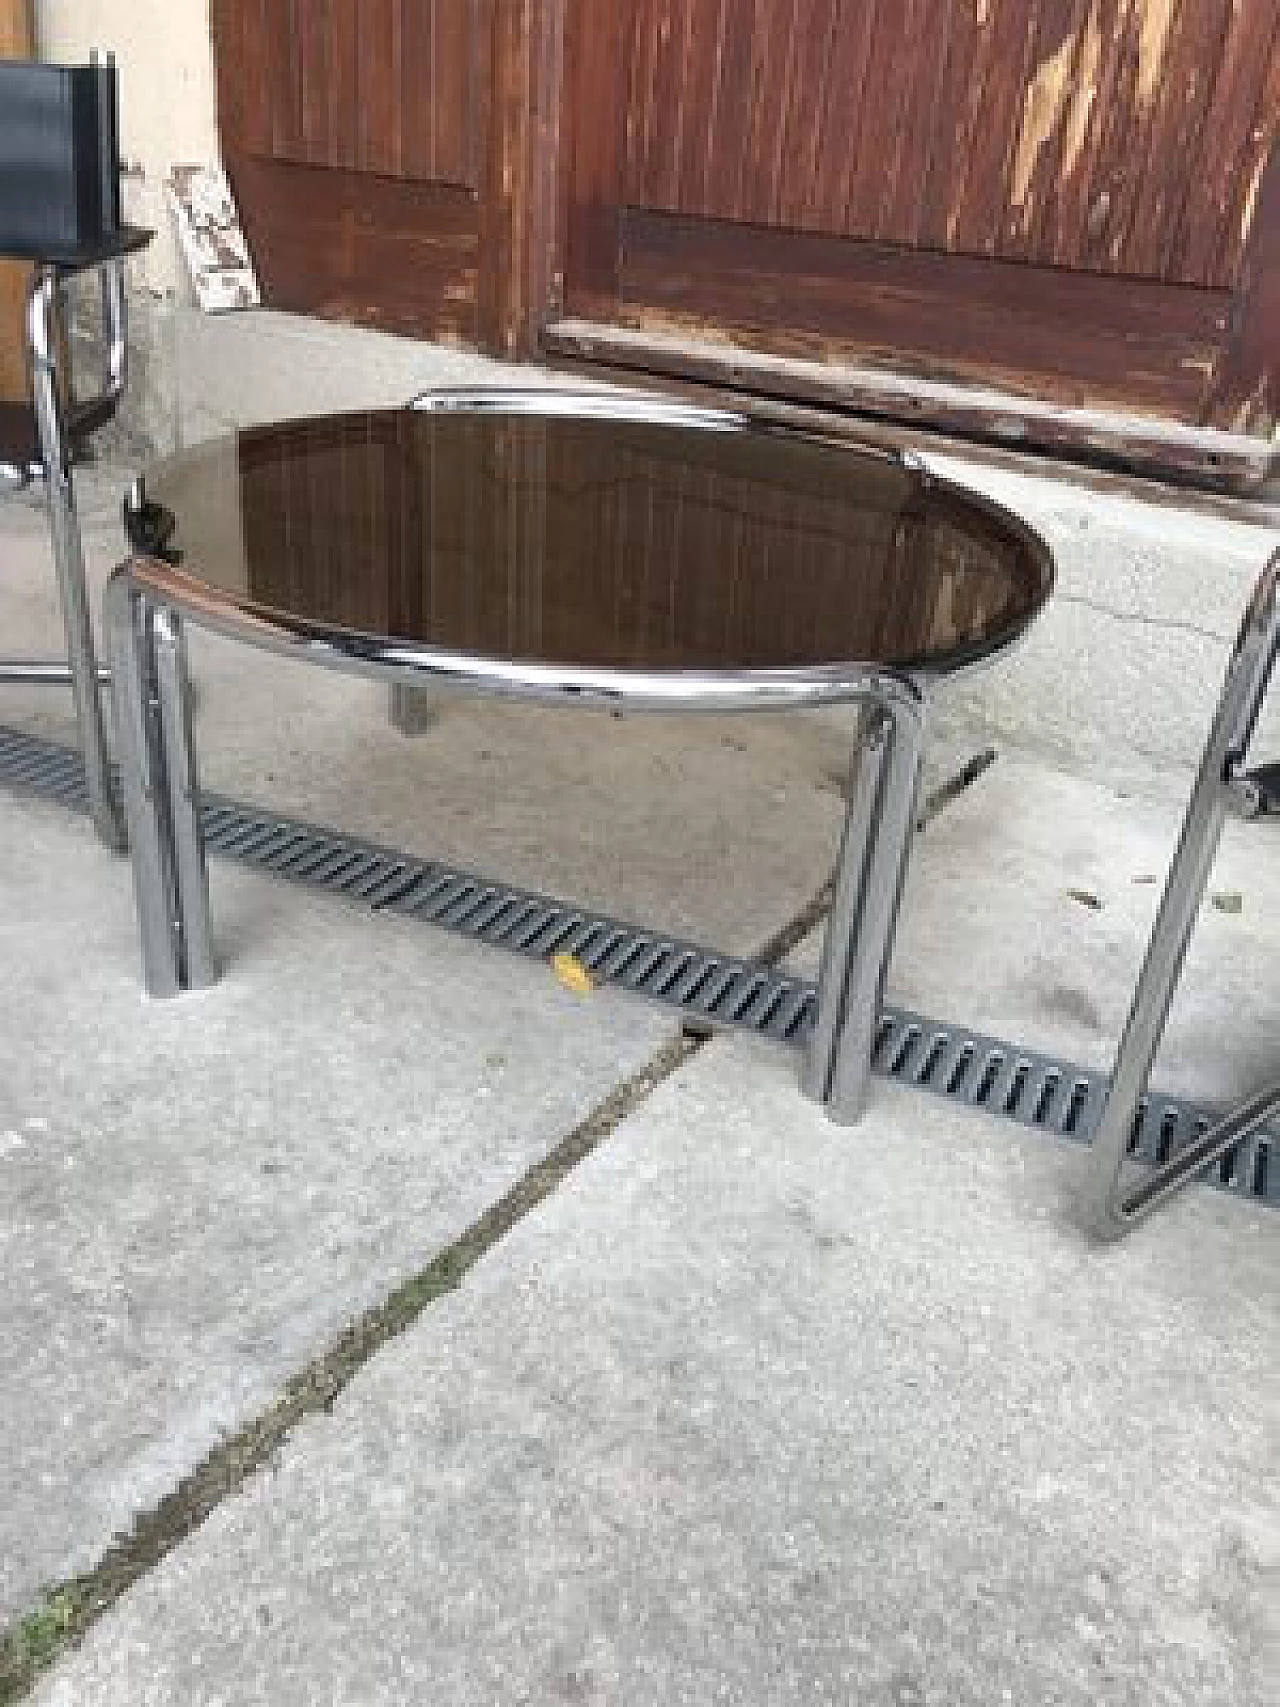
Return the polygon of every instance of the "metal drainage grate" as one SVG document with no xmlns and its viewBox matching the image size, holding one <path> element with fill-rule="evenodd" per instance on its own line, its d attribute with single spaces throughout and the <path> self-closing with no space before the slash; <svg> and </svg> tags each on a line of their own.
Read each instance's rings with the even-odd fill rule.
<svg viewBox="0 0 1280 1707">
<path fill-rule="evenodd" d="M 815 985 L 772 966 L 720 954 L 695 944 L 466 872 L 210 794 L 203 805 L 208 850 L 286 879 L 337 892 L 377 911 L 418 918 L 491 945 L 541 960 L 561 951 L 575 956 L 600 983 L 615 985 L 666 1005 L 690 1028 L 746 1030 L 780 1043 L 803 1046 L 811 1031 L 816 1005 Z M 1106 1077 L 997 1038 L 886 1006 L 875 1039 L 873 1068 L 885 1077 L 1048 1133 L 1087 1143 L 1096 1129 L 1107 1085 Z M 76 750 L 31 735 L 0 728 L 0 782 L 87 810 L 82 764 Z M 1237 1145 L 1206 1173 L 1211 1183 L 1239 1197 L 1280 1206 L 1280 1175 L 1276 1135 L 1264 1131 Z M 1210 1125 L 1209 1113 L 1175 1098 L 1144 1098 L 1130 1152 L 1143 1161 L 1162 1162 Z"/>
</svg>

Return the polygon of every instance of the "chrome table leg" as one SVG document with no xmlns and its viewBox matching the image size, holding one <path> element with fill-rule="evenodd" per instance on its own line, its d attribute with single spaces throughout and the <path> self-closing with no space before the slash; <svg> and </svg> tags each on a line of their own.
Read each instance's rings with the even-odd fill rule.
<svg viewBox="0 0 1280 1707">
<path fill-rule="evenodd" d="M 118 852 L 124 847 L 124 825 L 111 774 L 86 586 L 82 543 L 75 507 L 59 358 L 62 345 L 61 294 L 57 278 L 50 269 L 37 272 L 29 300 L 28 328 L 35 407 L 46 476 L 50 530 L 68 651 L 68 661 L 92 817 L 102 842 Z"/>
<path fill-rule="evenodd" d="M 1110 1240 L 1123 1234 L 1269 1117 L 1280 1101 L 1280 1092 L 1264 1093 L 1233 1113 L 1169 1161 L 1126 1184 L 1126 1156 L 1218 845 L 1233 789 L 1233 776 L 1242 766 L 1280 642 L 1280 550 L 1273 555 L 1255 589 L 1234 648 L 1115 1062 L 1105 1108 L 1091 1147 L 1086 1209 L 1093 1232 Z"/>
<path fill-rule="evenodd" d="M 411 737 L 422 734 L 433 727 L 436 717 L 434 697 L 425 690 L 402 683 L 393 683 L 388 693 L 388 714 L 391 725 L 400 734 Z"/>
<path fill-rule="evenodd" d="M 835 896 L 825 940 L 819 977 L 817 1016 L 802 1075 L 802 1089 L 841 1124 L 858 1121 L 865 1106 L 874 1041 L 902 890 L 912 842 L 923 752 L 925 709 L 920 693 L 905 681 L 873 703 L 864 721 L 837 871 Z"/>
<path fill-rule="evenodd" d="M 153 617 L 154 650 L 166 789 L 166 804 L 173 862 L 180 977 L 184 989 L 206 988 L 217 980 L 211 941 L 206 860 L 200 817 L 200 800 L 185 641 L 181 621 L 174 611 L 159 609 Z"/>
</svg>

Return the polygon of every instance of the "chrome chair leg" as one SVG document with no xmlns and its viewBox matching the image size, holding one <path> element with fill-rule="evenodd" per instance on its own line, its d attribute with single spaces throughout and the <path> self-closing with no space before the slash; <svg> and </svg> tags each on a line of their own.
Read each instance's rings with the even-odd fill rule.
<svg viewBox="0 0 1280 1707">
<path fill-rule="evenodd" d="M 1269 1118 L 1280 1105 L 1280 1088 L 1253 1098 L 1163 1164 L 1127 1180 L 1127 1156 L 1152 1067 L 1217 850 L 1237 773 L 1241 770 L 1280 643 L 1280 554 L 1277 550 L 1263 571 L 1252 596 L 1231 658 L 1116 1058 L 1102 1120 L 1091 1147 L 1085 1209 L 1092 1232 L 1105 1240 L 1121 1236 Z"/>
<path fill-rule="evenodd" d="M 152 610 L 119 571 L 108 584 L 103 604 L 110 653 L 121 790 L 141 939 L 145 988 L 151 996 L 162 998 L 177 995 L 182 987 L 176 882 L 164 776 L 164 743 L 159 717 Z"/>
<path fill-rule="evenodd" d="M 864 720 L 837 870 L 835 896 L 825 939 L 819 978 L 817 1015 L 802 1074 L 803 1093 L 824 1105 L 828 1116 L 840 1124 L 854 1124 L 864 1112 L 876 1029 L 913 835 L 922 764 L 925 723 L 924 698 L 905 681 L 898 690 L 873 704 Z"/>
<path fill-rule="evenodd" d="M 211 985 L 216 979 L 209 916 L 208 890 L 184 635 L 176 613 L 151 606 L 131 583 L 126 570 L 117 570 L 107 585 L 104 608 L 111 655 L 122 796 L 127 825 L 147 992 L 160 999 Z"/>
<path fill-rule="evenodd" d="M 124 849 L 123 818 L 112 779 L 85 578 L 82 542 L 75 506 L 59 359 L 62 332 L 59 282 L 50 270 L 36 274 L 29 301 L 28 324 L 34 399 L 46 480 L 50 530 L 68 651 L 68 663 L 82 751 L 91 813 L 101 841 L 117 852 Z"/>
</svg>

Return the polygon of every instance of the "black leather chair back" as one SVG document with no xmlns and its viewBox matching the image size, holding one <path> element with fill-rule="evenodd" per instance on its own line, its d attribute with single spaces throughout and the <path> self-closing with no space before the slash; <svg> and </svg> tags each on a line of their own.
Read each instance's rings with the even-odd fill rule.
<svg viewBox="0 0 1280 1707">
<path fill-rule="evenodd" d="M 112 64 L 66 67 L 20 61 L 0 61 L 0 248 L 51 253 L 95 245 L 115 235 L 120 226 L 117 74 Z"/>
</svg>

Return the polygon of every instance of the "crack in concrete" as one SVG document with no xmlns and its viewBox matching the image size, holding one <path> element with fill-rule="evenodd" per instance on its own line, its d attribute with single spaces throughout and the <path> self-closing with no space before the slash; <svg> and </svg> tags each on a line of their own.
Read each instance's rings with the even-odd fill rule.
<svg viewBox="0 0 1280 1707">
<path fill-rule="evenodd" d="M 639 1071 L 620 1083 L 449 1246 L 346 1327 L 331 1344 L 289 1380 L 273 1404 L 216 1445 L 159 1503 L 136 1517 L 129 1532 L 114 1540 L 94 1567 L 47 1590 L 39 1604 L 0 1635 L 0 1707 L 11 1707 L 133 1587 L 197 1530 L 212 1513 L 274 1459 L 303 1421 L 331 1411 L 338 1398 L 379 1350 L 412 1328 L 432 1304 L 460 1286 L 470 1270 L 503 1238 L 556 1191 L 562 1182 L 668 1079 L 709 1042 L 714 1033 L 688 1029 L 671 1039 Z M 834 873 L 796 914 L 768 938 L 750 959 L 775 966 L 821 924 L 833 904 Z M 995 751 L 987 748 L 932 791 L 921 812 L 920 827 L 946 809 L 995 759 Z"/>
<path fill-rule="evenodd" d="M 130 1531 L 111 1544 L 96 1566 L 48 1591 L 36 1607 L 0 1638 L 0 1707 L 11 1707 L 66 1650 L 79 1642 L 124 1594 L 201 1526 L 222 1502 L 240 1491 L 257 1471 L 269 1464 L 303 1421 L 330 1410 L 348 1385 L 379 1350 L 412 1327 L 432 1303 L 458 1288 L 475 1263 L 532 1211 L 664 1081 L 704 1045 L 704 1038 L 678 1036 L 658 1051 L 643 1068 L 614 1088 L 587 1116 L 448 1247 L 345 1328 L 334 1342 L 288 1381 L 276 1402 L 212 1449 L 157 1505 L 137 1517 Z"/>
<path fill-rule="evenodd" d="M 1126 611 L 1085 595 L 1060 593 L 1055 595 L 1058 602 L 1080 606 L 1118 621 L 1142 627 L 1187 633 L 1225 646 L 1234 637 L 1185 619 L 1148 615 L 1135 611 Z"/>
</svg>

